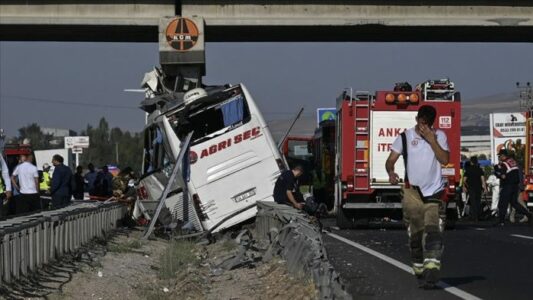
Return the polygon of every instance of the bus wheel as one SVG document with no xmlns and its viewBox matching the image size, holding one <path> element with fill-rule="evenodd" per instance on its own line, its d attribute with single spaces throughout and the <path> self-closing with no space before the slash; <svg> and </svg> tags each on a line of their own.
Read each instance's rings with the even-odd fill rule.
<svg viewBox="0 0 533 300">
<path fill-rule="evenodd" d="M 355 224 L 354 223 L 353 218 L 350 218 L 345 210 L 339 207 L 337 210 L 336 217 L 336 222 L 337 226 L 341 229 L 349 229 L 353 228 Z"/>
</svg>

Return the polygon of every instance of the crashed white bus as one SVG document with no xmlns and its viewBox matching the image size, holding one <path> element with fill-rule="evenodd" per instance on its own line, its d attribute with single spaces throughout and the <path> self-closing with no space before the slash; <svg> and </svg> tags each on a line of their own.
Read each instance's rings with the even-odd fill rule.
<svg viewBox="0 0 533 300">
<path fill-rule="evenodd" d="M 187 187 L 191 203 L 189 215 L 191 221 L 197 220 L 201 227 L 196 230 L 209 230 L 215 232 L 247 220 L 255 216 L 256 212 L 255 203 L 260 200 L 273 201 L 272 195 L 275 182 L 280 173 L 286 166 L 261 114 L 252 97 L 244 85 L 240 84 L 228 88 L 207 92 L 202 89 L 195 89 L 185 94 L 183 103 L 167 110 L 150 119 L 145 130 L 145 149 L 144 174 L 140 182 L 140 194 L 149 200 L 157 200 L 168 182 L 173 164 L 180 150 L 180 144 L 186 133 L 193 131 L 189 156 L 190 162 L 190 179 Z M 172 214 L 179 219 L 183 213 L 181 189 L 176 186 L 168 196 L 166 205 Z"/>
</svg>

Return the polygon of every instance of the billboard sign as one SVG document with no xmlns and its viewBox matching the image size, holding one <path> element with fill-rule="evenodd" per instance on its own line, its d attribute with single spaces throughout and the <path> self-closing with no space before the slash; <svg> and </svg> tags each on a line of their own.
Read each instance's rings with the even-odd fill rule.
<svg viewBox="0 0 533 300">
<path fill-rule="evenodd" d="M 515 112 L 513 113 L 492 113 L 490 118 L 491 124 L 492 134 L 494 138 L 501 137 L 525 137 L 526 119 L 526 112 Z"/>
<path fill-rule="evenodd" d="M 526 127 L 526 122 L 527 118 L 525 112 L 512 112 L 510 113 L 494 113 L 490 114 L 491 140 L 491 160 L 493 164 L 499 163 L 498 162 L 497 154 L 500 149 L 506 149 L 512 152 L 517 150 L 517 145 L 525 145 Z"/>
<path fill-rule="evenodd" d="M 519 150 L 524 147 L 525 141 L 525 137 L 513 137 L 497 138 L 499 137 L 493 139 L 494 146 L 491 153 L 492 155 L 492 163 L 494 164 L 498 163 L 497 153 L 502 149 L 506 149 L 507 150 L 511 153 L 513 153 Z"/>
<path fill-rule="evenodd" d="M 89 137 L 87 136 L 66 136 L 68 137 L 64 137 L 64 148 L 68 149 L 77 148 L 89 148 Z"/>
<path fill-rule="evenodd" d="M 322 121 L 335 120 L 336 120 L 336 115 L 337 111 L 336 108 L 318 108 L 317 111 L 317 127 Z"/>
</svg>

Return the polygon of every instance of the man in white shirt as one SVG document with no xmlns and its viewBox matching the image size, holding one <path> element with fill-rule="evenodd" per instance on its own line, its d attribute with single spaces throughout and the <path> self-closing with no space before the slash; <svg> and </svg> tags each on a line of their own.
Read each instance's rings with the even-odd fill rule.
<svg viewBox="0 0 533 300">
<path fill-rule="evenodd" d="M 12 197 L 12 192 L 11 181 L 9 175 L 9 170 L 7 165 L 2 155 L 0 153 L 0 170 L 1 174 L 0 187 L 0 219 L 5 215 L 7 214 L 7 211 L 4 211 L 4 197 L 6 201 L 10 201 Z"/>
<path fill-rule="evenodd" d="M 438 281 L 441 264 L 440 260 L 443 248 L 442 232 L 444 227 L 445 209 L 444 204 L 441 199 L 444 189 L 444 183 L 441 172 L 441 165 L 446 165 L 449 160 L 449 151 L 446 134 L 441 130 L 437 130 L 432 127 L 436 117 L 436 110 L 432 106 L 422 105 L 418 111 L 415 127 L 408 129 L 397 138 L 392 145 L 390 154 L 386 162 L 386 169 L 389 175 L 390 184 L 398 184 L 399 176 L 394 171 L 394 166 L 400 155 L 404 155 L 404 161 L 407 160 L 405 184 L 402 189 L 403 196 L 402 205 L 404 220 L 408 227 L 409 241 L 414 272 L 419 282 L 421 288 L 434 288 Z M 406 137 L 402 142 L 402 135 Z"/>
<path fill-rule="evenodd" d="M 31 163 L 33 158 L 31 154 L 29 155 L 22 155 L 21 158 L 22 163 L 16 167 L 12 174 L 11 180 L 14 189 L 16 189 L 21 193 L 17 197 L 15 205 L 16 209 L 16 214 L 28 213 L 29 212 L 40 209 L 39 182 L 38 170 L 36 166 Z"/>
</svg>

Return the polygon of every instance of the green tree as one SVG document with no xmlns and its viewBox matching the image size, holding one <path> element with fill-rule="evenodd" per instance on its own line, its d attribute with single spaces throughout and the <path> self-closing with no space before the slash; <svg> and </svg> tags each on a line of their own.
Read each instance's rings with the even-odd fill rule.
<svg viewBox="0 0 533 300">
<path fill-rule="evenodd" d="M 112 146 L 110 143 L 110 135 L 108 122 L 103 118 L 101 118 L 98 127 L 94 128 L 88 124 L 86 129 L 80 133 L 83 135 L 89 136 L 90 146 L 88 149 L 84 149 L 84 153 L 81 155 L 81 159 L 80 163 L 85 166 L 89 163 L 93 163 L 96 167 L 100 167 L 114 162 L 112 160 L 113 155 L 112 150 Z"/>
<path fill-rule="evenodd" d="M 85 168 L 88 163 L 92 163 L 97 167 L 109 164 L 114 164 L 121 168 L 130 167 L 137 172 L 140 172 L 142 163 L 142 133 L 131 133 L 128 131 L 123 131 L 119 128 L 109 128 L 109 125 L 105 118 L 102 117 L 97 128 L 93 128 L 91 125 L 87 125 L 86 129 L 81 132 L 81 135 L 89 136 L 90 142 L 90 147 L 84 151 L 80 158 L 80 162 Z"/>
<path fill-rule="evenodd" d="M 33 150 L 39 150 L 52 148 L 50 142 L 53 138 L 53 136 L 49 134 L 44 134 L 41 130 L 40 126 L 35 123 L 31 124 L 26 126 L 18 129 L 19 133 L 18 143 L 23 143 L 25 139 L 28 139 L 30 144 L 32 145 Z"/>
</svg>

